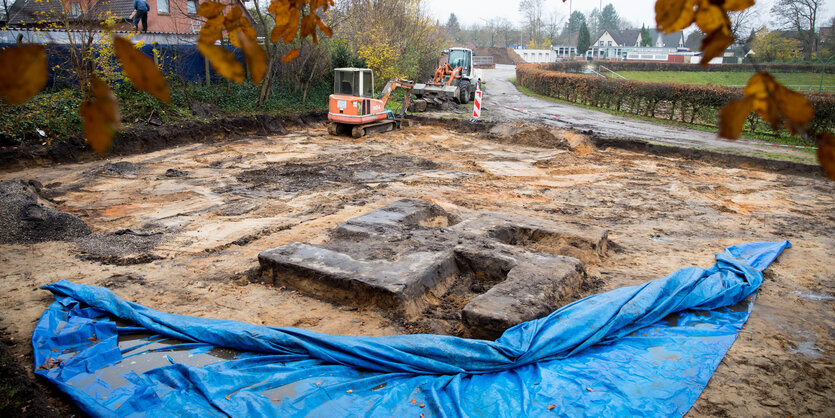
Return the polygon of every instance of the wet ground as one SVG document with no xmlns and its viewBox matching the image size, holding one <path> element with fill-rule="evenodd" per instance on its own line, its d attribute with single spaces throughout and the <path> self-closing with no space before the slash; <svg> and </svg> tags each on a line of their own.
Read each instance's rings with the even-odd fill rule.
<svg viewBox="0 0 835 418">
<path fill-rule="evenodd" d="M 483 209 L 608 229 L 612 245 L 607 257 L 588 271 L 603 291 L 656 278 L 688 265 L 713 265 L 713 254 L 740 242 L 790 239 L 794 245 L 768 271 L 750 320 L 689 415 L 694 416 L 725 416 L 828 415 L 835 409 L 835 263 L 835 196 L 835 184 L 820 177 L 803 177 L 743 168 L 721 168 L 697 161 L 614 150 L 567 149 L 496 142 L 478 134 L 461 134 L 437 126 L 416 126 L 359 140 L 330 136 L 321 124 L 280 136 L 255 137 L 218 144 L 196 144 L 113 160 L 0 173 L 0 180 L 19 179 L 38 181 L 42 204 L 76 216 L 92 229 L 88 240 L 0 244 L 0 324 L 13 340 L 12 351 L 31 373 L 30 333 L 52 296 L 36 287 L 62 279 L 108 287 L 124 298 L 165 312 L 305 328 L 332 334 L 387 335 L 409 332 L 408 327 L 378 310 L 322 301 L 290 288 L 266 286 L 254 279 L 258 252 L 293 242 L 324 243 L 334 225 L 404 198 L 427 199 L 452 212 L 464 215 Z"/>
<path fill-rule="evenodd" d="M 486 83 L 484 98 L 485 106 L 489 109 L 482 114 L 492 121 L 513 121 L 532 120 L 562 129 L 589 130 L 602 137 L 618 139 L 637 139 L 669 145 L 718 151 L 736 154 L 769 158 L 787 159 L 814 164 L 816 160 L 814 153 L 797 149 L 768 145 L 758 145 L 740 141 L 730 141 L 717 138 L 716 133 L 679 126 L 662 124 L 634 118 L 620 116 L 532 97 L 520 92 L 513 83 L 507 80 L 516 77 L 515 66 L 497 65 L 495 70 L 483 70 Z"/>
</svg>

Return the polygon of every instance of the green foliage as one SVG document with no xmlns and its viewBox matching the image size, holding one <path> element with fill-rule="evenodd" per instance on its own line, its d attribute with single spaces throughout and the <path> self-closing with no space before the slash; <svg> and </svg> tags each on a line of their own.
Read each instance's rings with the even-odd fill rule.
<svg viewBox="0 0 835 418">
<path fill-rule="evenodd" d="M 600 15 L 600 19 L 598 27 L 598 31 L 611 30 L 617 30 L 621 23 L 620 17 L 612 4 L 610 3 L 604 7 Z"/>
<path fill-rule="evenodd" d="M 641 37 L 640 46 L 643 47 L 648 47 L 652 46 L 652 39 L 651 34 L 648 28 L 647 29 L 645 25 L 643 25 L 641 31 Z"/>
<path fill-rule="evenodd" d="M 78 111 L 82 98 L 82 93 L 76 89 L 64 89 L 56 91 L 47 91 L 42 93 L 25 103 L 18 105 L 8 105 L 0 102 L 0 144 L 9 145 L 29 140 L 49 142 L 57 138 L 66 138 L 75 134 L 81 130 L 81 120 Z M 44 135 L 39 134 L 38 130 L 43 131 Z"/>
<path fill-rule="evenodd" d="M 519 84 L 537 93 L 570 102 L 653 118 L 662 118 L 673 121 L 711 126 L 716 123 L 718 111 L 724 105 L 743 96 L 743 88 L 629 81 L 610 79 L 555 71 L 568 62 L 542 65 L 517 65 L 517 80 Z M 831 131 L 835 126 L 835 95 L 827 94 L 809 94 L 808 97 L 815 109 L 815 117 L 809 127 L 810 131 Z M 753 133 L 778 134 L 771 127 L 756 116 L 750 116 L 747 121 L 746 130 Z"/>
<path fill-rule="evenodd" d="M 331 50 L 331 62 L 334 68 L 366 68 L 367 65 L 365 60 L 359 56 L 356 52 L 349 48 L 347 41 L 338 39 L 336 39 L 331 42 L 332 47 Z"/>
<path fill-rule="evenodd" d="M 591 41 L 590 38 L 590 34 L 587 26 L 584 21 L 580 27 L 577 44 L 577 50 L 578 54 L 585 56 L 585 52 L 589 49 Z"/>
<path fill-rule="evenodd" d="M 821 68 L 821 64 L 760 64 L 756 65 L 746 64 L 731 64 L 711 65 L 704 67 L 699 65 L 679 63 L 658 62 L 644 61 L 621 61 L 605 63 L 606 67 L 618 72 L 625 71 L 644 71 L 695 72 L 741 72 L 754 73 L 760 71 L 767 71 L 773 73 L 815 73 L 820 74 Z M 835 66 L 829 66 L 825 69 L 827 74 L 835 74 Z"/>
<path fill-rule="evenodd" d="M 692 72 L 670 71 L 618 71 L 620 75 L 631 81 L 669 82 L 671 83 L 734 86 L 744 86 L 755 73 L 751 72 Z M 822 74 L 816 73 L 781 73 L 775 72 L 770 74 L 780 83 L 795 90 L 818 92 Z M 835 74 L 824 74 L 823 82 L 824 86 L 824 91 L 835 92 Z"/>
<path fill-rule="evenodd" d="M 795 61 L 802 57 L 801 42 L 795 39 L 789 38 L 777 31 L 770 32 L 766 29 L 762 29 L 756 33 L 756 35 L 751 43 L 751 48 L 757 61 L 764 62 L 775 62 L 773 61 L 786 62 Z"/>
</svg>

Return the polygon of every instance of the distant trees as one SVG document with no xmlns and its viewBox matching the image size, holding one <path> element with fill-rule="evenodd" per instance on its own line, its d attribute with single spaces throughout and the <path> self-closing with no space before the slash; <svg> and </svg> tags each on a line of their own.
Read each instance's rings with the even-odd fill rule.
<svg viewBox="0 0 835 418">
<path fill-rule="evenodd" d="M 652 37 L 649 29 L 644 25 L 642 25 L 640 46 L 643 47 L 647 47 L 652 46 L 653 40 L 652 42 Z"/>
<path fill-rule="evenodd" d="M 519 11 L 522 13 L 526 20 L 526 25 L 530 36 L 531 44 L 535 47 L 540 46 L 543 42 L 543 33 L 542 29 L 543 25 L 543 0 L 521 0 L 519 4 Z"/>
<path fill-rule="evenodd" d="M 620 28 L 621 20 L 617 12 L 611 3 L 604 7 L 600 15 L 600 20 L 598 26 L 598 31 L 601 32 L 605 30 L 616 30 Z"/>
<path fill-rule="evenodd" d="M 771 10 L 772 15 L 776 17 L 783 29 L 793 30 L 798 33 L 802 43 L 804 60 L 811 60 L 816 44 L 816 31 L 817 14 L 819 7 L 823 4 L 823 0 L 777 0 Z"/>
<path fill-rule="evenodd" d="M 802 46 L 799 40 L 786 37 L 778 31 L 769 31 L 765 28 L 757 31 L 755 38 L 751 43 L 751 47 L 757 60 L 764 63 L 777 61 L 784 62 L 795 60 Z"/>
<path fill-rule="evenodd" d="M 577 53 L 585 57 L 585 53 L 589 48 L 591 43 L 589 29 L 585 22 L 582 22 L 579 31 L 577 45 Z"/>
</svg>

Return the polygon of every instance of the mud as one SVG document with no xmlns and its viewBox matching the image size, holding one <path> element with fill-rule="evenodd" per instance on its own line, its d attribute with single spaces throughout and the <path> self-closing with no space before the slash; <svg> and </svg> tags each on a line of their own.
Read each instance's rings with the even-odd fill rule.
<svg viewBox="0 0 835 418">
<path fill-rule="evenodd" d="M 179 147 L 99 161 L 0 172 L 0 180 L 25 179 L 42 183 L 41 202 L 83 220 L 95 234 L 111 237 L 119 230 L 162 234 L 137 238 L 158 240 L 143 254 L 160 258 L 138 265 L 105 264 L 86 258 L 78 241 L 51 241 L 27 244 L 0 244 L 0 324 L 17 341 L 28 341 L 36 320 L 54 299 L 37 287 L 62 279 L 110 287 L 123 298 L 166 312 L 243 321 L 274 326 L 296 326 L 332 334 L 389 335 L 422 330 L 422 324 L 403 325 L 379 309 L 324 301 L 291 288 L 259 283 L 257 254 L 295 241 L 324 246 L 331 238 L 329 232 L 339 224 L 404 198 L 425 199 L 465 218 L 481 211 L 502 212 L 571 225 L 586 225 L 611 230 L 608 257 L 585 268 L 597 291 L 642 283 L 688 265 L 709 266 L 724 247 L 742 242 L 789 239 L 793 244 L 768 271 L 750 318 L 689 416 L 825 416 L 835 409 L 835 375 L 832 364 L 835 347 L 835 265 L 834 184 L 813 172 L 802 175 L 738 165 L 714 165 L 695 156 L 653 155 L 595 143 L 597 150 L 586 154 L 551 146 L 529 146 L 495 140 L 485 133 L 486 124 L 443 125 L 439 122 L 357 140 L 327 135 L 325 127 L 305 126 L 280 136 L 245 136 L 186 144 Z M 115 175 L 91 174 L 109 163 L 133 163 L 139 170 Z M 20 343 L 12 348 L 29 374 L 32 370 L 31 345 Z M 482 290 L 467 287 L 437 296 L 448 304 L 455 295 Z M 553 245 L 542 241 L 526 243 L 534 249 Z M 168 169 L 184 171 L 186 176 L 167 177 Z M 328 165 L 351 166 L 350 170 L 332 169 Z M 293 178 L 294 167 L 305 173 Z"/>
</svg>

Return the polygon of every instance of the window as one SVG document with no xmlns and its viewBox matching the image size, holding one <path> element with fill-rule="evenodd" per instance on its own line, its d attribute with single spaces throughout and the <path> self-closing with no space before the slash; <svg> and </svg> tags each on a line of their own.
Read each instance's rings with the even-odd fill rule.
<svg viewBox="0 0 835 418">
<path fill-rule="evenodd" d="M 76 17 L 81 15 L 81 7 L 80 2 L 72 2 L 70 5 L 71 9 L 70 14 L 72 17 Z"/>
<path fill-rule="evenodd" d="M 600 41 L 599 44 L 600 46 L 604 46 L 605 41 Z"/>
<path fill-rule="evenodd" d="M 187 13 L 190 14 L 196 14 L 197 12 L 197 0 L 188 0 L 187 3 Z"/>
<path fill-rule="evenodd" d="M 612 46 L 612 41 L 608 41 L 608 46 Z"/>
<path fill-rule="evenodd" d="M 169 4 L 168 0 L 157 0 L 158 12 L 159 13 L 163 13 L 168 14 L 169 12 Z"/>
</svg>

